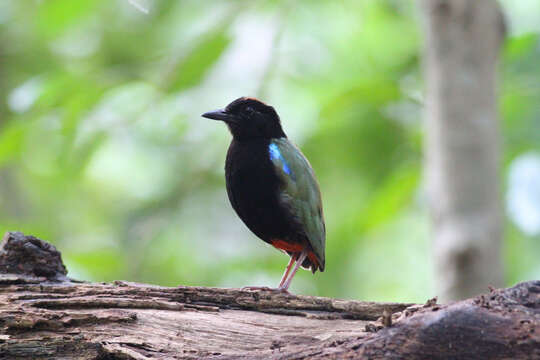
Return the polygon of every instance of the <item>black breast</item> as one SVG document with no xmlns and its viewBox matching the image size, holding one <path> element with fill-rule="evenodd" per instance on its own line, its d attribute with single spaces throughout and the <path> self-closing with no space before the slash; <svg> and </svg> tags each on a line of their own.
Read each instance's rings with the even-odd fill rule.
<svg viewBox="0 0 540 360">
<path fill-rule="evenodd" d="M 279 195 L 280 181 L 275 172 L 273 165 L 270 160 L 268 148 L 270 141 L 266 139 L 256 139 L 240 142 L 233 140 L 228 150 L 225 168 L 227 193 L 232 206 L 242 220 L 252 232 L 267 243 L 272 239 L 289 239 L 294 242 L 294 222 L 290 215 L 279 203 Z"/>
</svg>

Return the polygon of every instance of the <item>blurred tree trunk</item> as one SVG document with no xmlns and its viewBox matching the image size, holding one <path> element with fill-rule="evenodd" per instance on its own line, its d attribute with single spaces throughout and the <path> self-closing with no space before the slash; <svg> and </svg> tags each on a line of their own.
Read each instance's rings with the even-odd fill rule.
<svg viewBox="0 0 540 360">
<path fill-rule="evenodd" d="M 494 0 L 423 0 L 422 7 L 426 34 L 425 55 L 427 140 L 425 146 L 426 174 L 434 240 L 433 245 L 438 293 L 443 300 L 462 299 L 483 292 L 488 285 L 497 286 L 502 284 L 501 238 L 502 234 L 499 174 L 499 136 L 497 120 L 496 79 L 497 59 L 505 31 L 504 20 L 498 3 Z"/>
</svg>

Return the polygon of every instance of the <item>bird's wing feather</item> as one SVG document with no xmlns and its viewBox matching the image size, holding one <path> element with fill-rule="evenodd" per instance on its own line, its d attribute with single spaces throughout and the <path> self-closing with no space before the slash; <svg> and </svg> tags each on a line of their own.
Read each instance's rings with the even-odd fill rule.
<svg viewBox="0 0 540 360">
<path fill-rule="evenodd" d="M 324 270 L 325 250 L 325 228 L 320 190 L 313 171 L 308 161 L 303 155 L 299 149 L 285 138 L 280 138 L 272 140 L 269 146 L 269 152 L 270 158 L 275 168 L 276 172 L 282 183 L 279 196 L 282 203 L 292 214 L 296 219 L 302 228 L 320 264 L 321 270 Z"/>
</svg>

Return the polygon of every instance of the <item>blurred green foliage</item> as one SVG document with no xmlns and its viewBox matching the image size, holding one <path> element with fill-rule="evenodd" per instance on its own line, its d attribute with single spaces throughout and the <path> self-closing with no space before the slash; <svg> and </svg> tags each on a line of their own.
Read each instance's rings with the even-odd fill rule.
<svg viewBox="0 0 540 360">
<path fill-rule="evenodd" d="M 321 184 L 327 225 L 327 270 L 321 274 L 300 273 L 291 290 L 308 294 L 376 300 L 422 301 L 433 293 L 427 210 L 422 181 L 422 31 L 415 1 L 195 1 L 1 0 L 0 13 L 0 231 L 17 230 L 54 242 L 61 251 L 72 277 L 97 281 L 121 279 L 171 285 L 185 284 L 215 286 L 276 285 L 288 259 L 253 236 L 231 210 L 224 188 L 223 165 L 230 136 L 222 125 L 199 117 L 202 112 L 223 106 L 240 95 L 260 96 L 277 108 L 289 137 L 300 145 L 316 171 Z M 501 175 L 505 180 L 512 162 L 522 154 L 540 150 L 540 28 L 514 29 L 511 16 L 522 14 L 524 3 L 505 1 L 512 29 L 501 55 L 500 99 L 504 164 Z M 509 220 L 504 250 L 508 283 L 540 276 L 539 234 L 526 234 Z M 529 10 L 530 24 L 540 23 L 540 15 Z"/>
</svg>

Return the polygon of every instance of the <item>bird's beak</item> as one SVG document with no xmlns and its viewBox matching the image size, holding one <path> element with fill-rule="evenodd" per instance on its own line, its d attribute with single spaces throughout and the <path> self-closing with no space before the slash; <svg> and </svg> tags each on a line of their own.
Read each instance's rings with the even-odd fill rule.
<svg viewBox="0 0 540 360">
<path fill-rule="evenodd" d="M 234 120 L 234 116 L 225 111 L 221 109 L 218 110 L 212 111 L 202 114 L 202 117 L 208 118 L 210 119 L 219 120 L 227 122 L 233 122 Z"/>
</svg>

